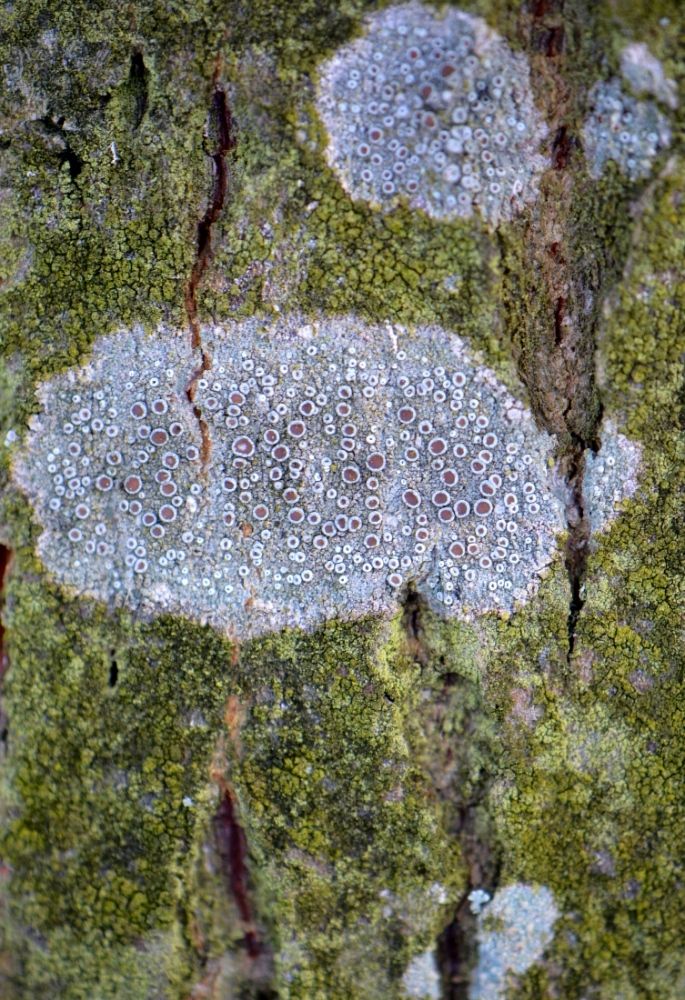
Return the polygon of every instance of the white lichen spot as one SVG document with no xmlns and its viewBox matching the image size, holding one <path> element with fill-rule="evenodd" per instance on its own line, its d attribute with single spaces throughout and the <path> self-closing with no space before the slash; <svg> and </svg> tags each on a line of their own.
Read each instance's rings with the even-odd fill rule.
<svg viewBox="0 0 685 1000">
<path fill-rule="evenodd" d="M 600 178 L 608 160 L 615 161 L 621 171 L 633 180 L 647 177 L 658 154 L 669 146 L 671 141 L 671 129 L 667 118 L 652 101 L 641 101 L 622 90 L 619 80 L 612 79 L 596 83 L 588 95 L 590 111 L 583 124 L 583 141 L 590 174 L 595 180 Z"/>
<path fill-rule="evenodd" d="M 641 446 L 619 433 L 613 421 L 606 420 L 600 433 L 601 447 L 598 452 L 587 452 L 583 487 L 586 513 L 589 518 L 591 535 L 601 532 L 618 516 L 621 503 L 634 495 L 637 489 L 641 457 Z"/>
<path fill-rule="evenodd" d="M 477 916 L 482 911 L 483 907 L 489 903 L 492 897 L 491 897 L 490 893 L 485 890 L 479 888 L 471 891 L 468 896 L 469 905 L 472 913 Z"/>
<path fill-rule="evenodd" d="M 410 580 L 438 612 L 467 619 L 488 611 L 511 611 L 535 592 L 541 576 L 558 553 L 557 536 L 564 528 L 563 510 L 549 480 L 550 438 L 536 428 L 530 412 L 507 392 L 490 370 L 472 360 L 462 341 L 441 329 L 370 326 L 350 316 L 310 324 L 293 314 L 274 321 L 255 318 L 203 330 L 203 343 L 212 355 L 212 369 L 197 377 L 201 359 L 181 334 L 163 328 L 151 339 L 138 329 L 100 339 L 87 366 L 54 377 L 39 390 L 42 409 L 15 461 L 14 476 L 32 503 L 43 530 L 38 551 L 56 578 L 80 593 L 145 612 L 183 614 L 246 638 L 287 627 L 313 628 L 332 618 L 353 619 L 369 613 L 393 614 Z M 192 406 L 186 388 L 195 379 Z"/>
<path fill-rule="evenodd" d="M 414 1000 L 439 1000 L 441 993 L 440 976 L 434 952 L 429 950 L 412 959 L 404 973 L 402 980 L 403 995 Z"/>
<path fill-rule="evenodd" d="M 478 960 L 469 991 L 470 1000 L 499 1000 L 507 995 L 512 975 L 520 976 L 539 960 L 552 939 L 554 925 L 559 915 L 552 892 L 548 888 L 516 883 L 497 891 L 490 903 L 481 907 L 478 912 Z"/>
<path fill-rule="evenodd" d="M 327 159 L 346 191 L 354 198 L 367 201 L 387 212 L 401 200 L 439 220 L 471 217 L 477 212 L 492 223 L 510 219 L 536 198 L 540 176 L 549 163 L 538 151 L 547 130 L 533 100 L 526 56 L 515 52 L 482 19 L 450 7 L 440 12 L 431 6 L 413 2 L 388 7 L 367 16 L 364 36 L 344 46 L 320 68 L 317 105 L 328 134 Z"/>
<path fill-rule="evenodd" d="M 648 95 L 652 96 L 672 109 L 678 106 L 676 81 L 666 77 L 662 64 L 652 54 L 644 43 L 633 43 L 626 46 L 621 53 L 621 73 L 633 92 L 638 96 Z"/>
</svg>

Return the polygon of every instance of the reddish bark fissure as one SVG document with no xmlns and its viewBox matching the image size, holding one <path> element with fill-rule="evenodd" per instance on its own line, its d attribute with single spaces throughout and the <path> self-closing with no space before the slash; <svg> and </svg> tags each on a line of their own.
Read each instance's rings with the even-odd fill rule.
<svg viewBox="0 0 685 1000">
<path fill-rule="evenodd" d="M 213 825 L 217 849 L 228 891 L 234 900 L 245 932 L 244 937 L 245 948 L 250 958 L 255 959 L 262 953 L 263 945 L 256 927 L 249 896 L 247 857 L 248 853 L 245 833 L 237 818 L 236 801 L 233 792 L 226 783 L 222 782 L 221 799 L 213 820 Z"/>
<path fill-rule="evenodd" d="M 194 404 L 198 380 L 212 367 L 212 360 L 202 342 L 198 311 L 198 292 L 212 255 L 212 231 L 225 205 L 229 192 L 229 175 L 228 156 L 236 147 L 235 129 L 226 91 L 219 79 L 221 66 L 218 62 L 212 83 L 213 90 L 210 119 L 215 135 L 215 145 L 213 151 L 209 154 L 212 162 L 213 180 L 206 211 L 197 226 L 197 253 L 185 290 L 184 301 L 190 329 L 192 348 L 200 351 L 201 363 L 193 375 L 186 390 L 186 394 L 198 422 L 201 438 L 201 457 L 203 468 L 207 467 L 211 454 L 212 444 L 208 426 L 202 415 L 201 409 Z"/>
<path fill-rule="evenodd" d="M 212 252 L 212 228 L 219 218 L 227 200 L 229 185 L 228 155 L 236 149 L 235 129 L 226 91 L 219 81 L 217 69 L 213 83 L 213 90 L 211 110 L 211 119 L 216 135 L 216 142 L 214 150 L 210 155 L 213 167 L 213 182 L 206 211 L 197 228 L 197 253 L 185 291 L 185 304 L 191 331 L 192 347 L 202 349 L 202 345 L 198 313 L 197 293 L 211 258 Z"/>
<path fill-rule="evenodd" d="M 210 154 L 213 177 L 206 210 L 197 226 L 197 252 L 185 290 L 184 301 L 190 329 L 192 348 L 200 351 L 201 363 L 193 375 L 186 391 L 198 424 L 202 440 L 201 456 L 204 469 L 210 458 L 212 445 L 208 427 L 200 408 L 194 404 L 198 380 L 212 368 L 212 360 L 202 340 L 199 317 L 198 298 L 200 287 L 212 257 L 213 247 L 213 228 L 219 219 L 228 199 L 230 191 L 229 157 L 236 147 L 235 126 L 226 90 L 220 81 L 221 61 L 217 60 L 212 85 L 212 97 L 210 113 L 210 131 L 214 137 L 214 148 Z M 244 940 L 247 953 L 253 960 L 262 955 L 263 945 L 256 927 L 249 896 L 246 835 L 238 820 L 235 795 L 226 781 L 221 779 L 219 804 L 213 819 L 213 829 L 218 853 L 228 893 L 233 898 L 245 932 Z"/>
<path fill-rule="evenodd" d="M 0 744 L 4 745 L 7 741 L 7 719 L 2 702 L 2 685 L 9 666 L 9 662 L 5 642 L 5 628 L 2 614 L 4 607 L 4 589 L 13 561 L 13 551 L 7 546 L 0 544 Z"/>
<path fill-rule="evenodd" d="M 540 361 L 552 374 L 537 386 L 548 431 L 565 434 L 567 442 L 559 458 L 568 493 L 567 512 L 568 537 L 565 558 L 570 590 L 567 659 L 570 664 L 575 648 L 577 622 L 583 606 L 583 591 L 590 534 L 583 493 L 586 450 L 599 447 L 598 432 L 602 414 L 601 402 L 597 397 L 594 374 L 596 310 L 590 319 L 581 315 L 581 306 L 586 292 L 597 298 L 601 288 L 586 289 L 576 270 L 577 264 L 567 237 L 571 206 L 576 196 L 573 160 L 581 146 L 571 127 L 571 94 L 563 72 L 566 39 L 565 0 L 533 0 L 530 7 L 529 35 L 532 48 L 538 52 L 538 72 L 554 95 L 553 106 L 551 154 L 552 171 L 557 178 L 541 203 L 540 216 L 533 229 L 532 251 L 531 264 L 540 264 L 551 306 L 552 335 L 545 339 L 545 356 Z M 545 245 L 547 233 L 556 234 Z"/>
<path fill-rule="evenodd" d="M 581 147 L 572 127 L 572 95 L 563 71 L 568 33 L 563 0 L 531 0 L 520 24 L 544 92 L 551 96 L 550 139 L 551 168 L 537 209 L 533 214 L 528 235 L 530 274 L 542 275 L 542 287 L 549 302 L 550 329 L 535 344 L 535 360 L 524 359 L 519 371 L 531 394 L 541 423 L 565 442 L 559 456 L 560 471 L 566 483 L 568 539 L 564 558 L 570 587 L 566 660 L 570 665 L 575 650 L 577 622 L 583 607 L 583 591 L 590 534 L 583 493 L 586 450 L 599 448 L 598 430 L 601 419 L 601 401 L 597 400 L 594 376 L 595 317 L 589 320 L 580 314 L 584 291 L 569 237 L 569 223 L 575 192 L 574 160 Z M 492 895 L 498 887 L 501 860 L 495 844 L 483 839 L 476 826 L 477 810 L 487 798 L 488 776 L 484 776 L 478 799 L 464 803 L 460 811 L 459 839 L 469 872 L 468 884 L 452 919 L 437 940 L 437 954 L 445 1000 L 467 1000 L 472 971 L 477 955 L 477 921 L 467 896 L 472 888 L 483 888 Z"/>
</svg>

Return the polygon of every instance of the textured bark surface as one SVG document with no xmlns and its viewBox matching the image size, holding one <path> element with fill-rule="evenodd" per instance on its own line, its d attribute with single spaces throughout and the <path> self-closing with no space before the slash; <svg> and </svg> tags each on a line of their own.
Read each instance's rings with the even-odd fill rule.
<svg viewBox="0 0 685 1000">
<path fill-rule="evenodd" d="M 3 12 L 0 124 L 0 681 L 0 996 L 95 1000 L 437 997 L 679 998 L 685 994 L 682 889 L 685 839 L 683 641 L 685 338 L 684 19 L 680 0 L 471 0 L 460 7 L 484 20 L 530 63 L 532 93 L 548 127 L 539 196 L 512 220 L 489 228 L 478 217 L 442 222 L 401 205 L 386 213 L 350 199 L 324 157 L 326 138 L 314 104 L 317 66 L 361 31 L 363 17 L 379 6 L 358 0 L 98 2 L 15 0 Z M 331 621 L 311 634 L 292 630 L 240 645 L 213 629 L 172 617 L 150 619 L 85 600 L 57 585 L 36 554 L 40 525 L 10 474 L 44 379 L 85 362 L 96 338 L 137 325 L 183 329 L 204 358 L 187 395 L 211 363 L 202 343 L 201 324 L 292 311 L 315 319 L 353 313 L 369 323 L 436 324 L 461 336 L 553 436 L 566 499 L 568 527 L 561 554 L 523 609 L 467 623 L 443 620 L 410 588 L 392 620 Z M 591 176 L 584 129 L 595 83 L 620 76 L 622 53 L 630 43 L 644 43 L 676 86 L 660 103 L 672 136 L 646 176 L 633 179 L 610 159 L 599 177 Z M 643 447 L 637 491 L 602 528 L 595 462 L 611 456 L 619 481 L 634 475 L 609 426 Z M 200 407 L 195 408 L 203 443 L 211 447 Z"/>
</svg>

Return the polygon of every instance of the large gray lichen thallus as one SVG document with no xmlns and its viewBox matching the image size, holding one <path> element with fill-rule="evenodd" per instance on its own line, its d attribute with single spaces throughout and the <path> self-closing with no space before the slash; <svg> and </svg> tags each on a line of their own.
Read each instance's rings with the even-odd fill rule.
<svg viewBox="0 0 685 1000">
<path fill-rule="evenodd" d="M 533 99 L 526 56 L 516 52 L 480 18 L 450 7 L 442 12 L 416 1 L 376 10 L 367 17 L 363 36 L 343 46 L 319 68 L 317 107 L 327 133 L 327 159 L 348 194 L 388 212 L 403 198 L 409 205 L 441 221 L 480 214 L 491 224 L 510 219 L 536 198 L 540 176 L 550 163 L 539 148 L 548 131 Z"/>
<path fill-rule="evenodd" d="M 564 528 L 562 505 L 550 485 L 550 438 L 536 428 L 529 411 L 500 385 L 491 371 L 471 359 L 461 340 L 439 328 L 406 329 L 366 325 L 353 317 L 328 319 L 314 325 L 294 315 L 276 320 L 249 319 L 202 331 L 213 365 L 196 383 L 195 406 L 206 423 L 205 437 L 186 392 L 201 359 L 187 344 L 187 334 L 161 328 L 153 338 L 136 329 L 100 339 L 88 364 L 50 379 L 39 390 L 42 407 L 14 464 L 15 479 L 30 499 L 42 529 L 38 548 L 46 566 L 63 584 L 109 603 L 155 613 L 172 612 L 210 623 L 243 639 L 287 626 L 311 628 L 326 621 L 395 611 L 409 582 L 444 614 L 466 618 L 489 610 L 509 611 L 529 596 L 557 551 L 557 536 Z"/>
</svg>

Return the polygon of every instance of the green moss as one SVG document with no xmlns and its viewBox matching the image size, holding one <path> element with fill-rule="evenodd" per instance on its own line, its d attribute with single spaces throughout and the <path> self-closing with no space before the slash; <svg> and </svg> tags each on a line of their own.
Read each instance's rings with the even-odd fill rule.
<svg viewBox="0 0 685 1000">
<path fill-rule="evenodd" d="M 44 935 L 68 927 L 77 941 L 98 932 L 104 941 L 123 943 L 174 922 L 177 891 L 174 875 L 175 864 L 191 842 L 196 824 L 203 821 L 205 805 L 197 802 L 198 790 L 206 786 L 206 769 L 226 696 L 228 651 L 218 636 L 206 631 L 195 633 L 169 622 L 137 627 L 121 619 L 108 619 L 100 610 L 71 603 L 33 579 L 30 559 L 19 554 L 6 595 L 7 651 L 11 668 L 5 686 L 5 705 L 11 720 L 8 780 L 12 794 L 3 844 L 4 857 L 11 870 L 16 917 Z"/>
<path fill-rule="evenodd" d="M 464 875 L 458 845 L 448 837 L 442 807 L 434 798 L 420 762 L 426 751 L 421 725 L 422 692 L 438 682 L 431 670 L 424 672 L 410 654 L 400 621 L 385 625 L 368 621 L 345 626 L 331 624 L 312 637 L 291 633 L 262 641 L 241 653 L 238 684 L 245 714 L 236 761 L 236 778 L 248 820 L 249 838 L 263 845 L 265 875 L 274 892 L 281 950 L 278 959 L 284 996 L 346 996 L 354 988 L 357 953 L 368 952 L 366 974 L 372 976 L 367 990 L 358 984 L 354 995 L 374 997 L 381 977 L 387 990 L 398 980 L 410 955 L 432 938 L 446 917 L 443 904 L 460 892 Z"/>
<path fill-rule="evenodd" d="M 178 996 L 200 972 L 200 954 L 191 927 L 205 923 L 205 959 L 228 947 L 208 921 L 227 889 L 223 876 L 193 876 L 187 860 L 201 851 L 217 796 L 209 779 L 210 762 L 221 733 L 226 732 L 228 777 L 237 792 L 256 877 L 255 892 L 279 947 L 277 969 L 283 996 L 345 996 L 354 985 L 354 957 L 366 956 L 369 998 L 398 981 L 410 956 L 434 938 L 463 889 L 464 871 L 459 844 L 448 833 L 455 809 L 453 769 L 441 779 L 444 793 L 437 797 L 427 776 L 432 752 L 425 733 L 458 734 L 479 712 L 475 637 L 461 627 L 449 638 L 435 622 L 435 648 L 422 665 L 413 657 L 400 622 L 331 625 L 315 635 L 285 634 L 245 646 L 237 660 L 229 645 L 213 631 L 171 621 L 141 624 L 65 598 L 43 581 L 29 552 L 20 552 L 6 595 L 10 670 L 5 688 L 10 753 L 5 773 L 3 858 L 11 873 L 7 935 L 21 926 L 32 931 L 15 944 L 21 997 L 50 984 L 53 996 L 154 996 L 153 982 L 166 982 L 164 996 Z M 433 717 L 433 695 L 444 687 L 445 651 L 450 647 L 450 686 L 460 676 L 465 686 L 452 711 Z M 476 785 L 487 758 L 486 744 L 472 741 L 469 763 L 460 765 L 465 794 Z M 127 966 L 138 938 L 144 939 L 146 959 L 135 974 Z M 240 949 L 240 922 L 234 914 L 228 939 Z M 239 709 L 235 727 L 225 709 L 230 695 Z"/>
<path fill-rule="evenodd" d="M 80 360 L 97 334 L 138 321 L 151 326 L 163 320 L 184 325 L 183 292 L 195 254 L 195 230 L 208 193 L 208 163 L 201 144 L 209 97 L 209 6 L 200 5 L 193 12 L 169 11 L 159 20 L 152 5 L 142 5 L 134 25 L 106 5 L 31 3 L 16 3 L 3 36 L 3 59 L 22 85 L 9 92 L 4 112 L 8 145 L 4 182 L 13 189 L 32 264 L 3 294 L 2 351 L 21 350 L 30 376 L 40 378 Z"/>
</svg>

